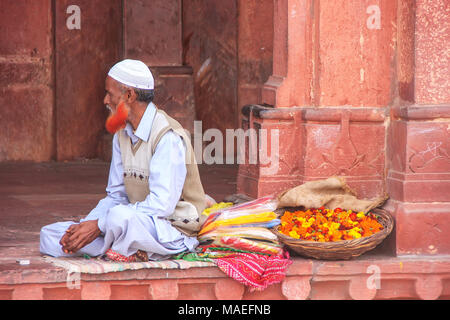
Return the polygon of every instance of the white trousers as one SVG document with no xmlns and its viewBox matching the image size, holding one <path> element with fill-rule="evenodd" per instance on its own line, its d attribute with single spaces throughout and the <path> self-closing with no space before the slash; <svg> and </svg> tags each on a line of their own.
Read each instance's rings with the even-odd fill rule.
<svg viewBox="0 0 450 320">
<path fill-rule="evenodd" d="M 170 224 L 167 220 L 145 214 L 127 206 L 123 205 L 118 205 L 108 210 L 105 222 L 105 230 L 104 234 L 98 237 L 92 242 L 82 248 L 74 254 L 67 254 L 63 252 L 62 247 L 59 242 L 69 226 L 75 223 L 71 221 L 54 223 L 43 227 L 40 232 L 40 253 L 57 257 L 79 256 L 85 254 L 92 256 L 96 256 L 104 254 L 109 248 L 123 255 L 128 256 L 134 254 L 138 250 L 146 251 L 150 260 L 159 260 L 168 258 L 172 255 L 188 250 L 193 251 L 198 244 L 196 237 L 189 237 L 179 231 Z"/>
</svg>

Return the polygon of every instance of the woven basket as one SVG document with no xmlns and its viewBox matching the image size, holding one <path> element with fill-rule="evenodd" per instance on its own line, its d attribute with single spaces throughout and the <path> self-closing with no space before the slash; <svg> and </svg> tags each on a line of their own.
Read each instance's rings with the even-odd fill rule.
<svg viewBox="0 0 450 320">
<path fill-rule="evenodd" d="M 378 217 L 379 223 L 383 225 L 384 228 L 380 231 L 370 236 L 351 240 L 346 240 L 331 242 L 322 242 L 302 240 L 296 239 L 283 234 L 278 231 L 279 226 L 272 228 L 272 232 L 276 234 L 281 243 L 282 243 L 296 253 L 303 256 L 327 260 L 347 260 L 358 256 L 374 248 L 382 242 L 392 231 L 394 223 L 392 216 L 384 209 L 377 208 L 370 211 Z M 282 213 L 289 208 L 283 208 Z M 277 214 L 282 212 L 277 210 Z"/>
</svg>

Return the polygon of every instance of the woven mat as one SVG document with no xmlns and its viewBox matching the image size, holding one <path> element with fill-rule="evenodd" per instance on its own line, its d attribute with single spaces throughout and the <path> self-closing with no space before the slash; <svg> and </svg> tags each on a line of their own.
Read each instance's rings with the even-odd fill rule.
<svg viewBox="0 0 450 320">
<path fill-rule="evenodd" d="M 200 261 L 172 260 L 141 262 L 119 262 L 105 261 L 100 259 L 94 258 L 87 259 L 82 257 L 66 258 L 56 258 L 48 256 L 44 256 L 45 261 L 49 262 L 58 267 L 61 267 L 65 269 L 70 273 L 76 272 L 80 273 L 99 274 L 122 271 L 156 268 L 161 269 L 187 269 L 195 267 L 206 267 L 217 266 L 212 262 Z"/>
</svg>

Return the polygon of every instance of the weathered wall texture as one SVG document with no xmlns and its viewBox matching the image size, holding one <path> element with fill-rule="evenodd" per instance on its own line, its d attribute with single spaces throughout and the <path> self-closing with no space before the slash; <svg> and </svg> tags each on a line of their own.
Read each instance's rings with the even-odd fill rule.
<svg viewBox="0 0 450 320">
<path fill-rule="evenodd" d="M 450 102 L 450 51 L 449 47 L 450 39 L 450 2 L 445 0 L 417 0 L 415 31 L 416 38 L 415 63 L 415 99 L 417 103 L 424 104 L 438 104 Z"/>
<path fill-rule="evenodd" d="M 241 166 L 238 190 L 248 194 L 258 195 L 279 191 L 307 180 L 325 178 L 331 175 L 344 175 L 359 194 L 365 197 L 373 197 L 384 193 L 386 122 L 384 108 L 393 101 L 394 95 L 393 87 L 395 72 L 393 68 L 395 54 L 397 7 L 396 2 L 384 0 L 372 2 L 366 1 L 351 2 L 345 1 L 280 0 L 274 1 L 273 72 L 263 87 L 261 102 L 273 105 L 275 110 L 249 112 L 256 116 L 254 122 L 250 119 L 246 125 L 269 130 L 278 129 L 279 135 L 278 149 L 271 156 L 279 170 L 266 170 L 271 166 L 249 164 Z"/>
<path fill-rule="evenodd" d="M 52 33 L 51 0 L 40 0 L 32 1 L 20 0 L 3 2 L 0 14 L 0 161 L 9 160 L 25 160 L 44 161 L 52 159 L 54 155 L 54 104 L 53 92 Z"/>
<path fill-rule="evenodd" d="M 379 0 L 377 1 L 320 1 L 319 28 L 319 61 L 318 65 L 319 69 L 316 75 L 320 80 L 318 105 L 327 106 L 349 105 L 354 106 L 385 106 L 392 100 L 390 87 L 393 79 L 392 61 L 395 48 L 396 35 L 395 31 L 396 11 L 396 1 L 389 1 Z M 379 25 L 376 18 L 377 10 L 379 10 Z M 375 15 L 372 21 L 371 15 Z"/>
<path fill-rule="evenodd" d="M 0 61 L 2 88 L 1 102 L 4 109 L 0 121 L 5 129 L 0 135 L 0 161 L 7 160 L 59 161 L 81 158 L 110 158 L 110 137 L 103 128 L 107 113 L 103 105 L 104 79 L 109 68 L 121 58 L 141 59 L 154 71 L 156 78 L 156 102 L 160 108 L 170 113 L 192 132 L 194 120 L 201 120 L 203 132 L 211 127 L 224 132 L 227 128 L 240 128 L 242 115 L 240 110 L 243 105 L 261 101 L 261 88 L 272 71 L 273 1 L 241 0 L 230 1 L 164 0 L 147 1 L 139 0 L 86 1 L 47 0 L 27 1 L 6 1 L 2 8 Z M 67 23 L 73 22 L 73 11 L 66 11 L 71 4 L 80 8 L 80 28 L 69 29 Z"/>
<path fill-rule="evenodd" d="M 262 102 L 262 87 L 272 72 L 273 48 L 273 0 L 238 0 L 238 36 L 237 34 L 238 77 L 237 106 L 238 126 L 242 123 L 242 117 L 241 109 L 244 105 Z"/>
<path fill-rule="evenodd" d="M 109 69 L 121 56 L 122 25 L 121 20 L 122 15 L 121 0 L 116 0 L 103 2 L 100 6 L 97 1 L 80 0 L 76 2 L 81 11 L 81 22 L 80 29 L 68 29 L 66 25 L 67 18 L 71 15 L 66 13 L 66 8 L 74 2 L 66 0 L 57 0 L 55 4 L 55 33 L 56 113 L 57 160 L 70 160 L 78 157 L 93 158 L 97 157 L 97 147 L 104 130 L 104 122 L 107 115 L 107 111 L 103 103 L 104 93 L 104 80 Z"/>
<path fill-rule="evenodd" d="M 449 43 L 450 9 L 448 1 L 434 0 L 323 1 L 303 0 L 276 0 L 274 4 L 274 50 L 273 71 L 263 88 L 262 99 L 274 107 L 253 106 L 245 110 L 244 128 L 266 129 L 270 132 L 278 131 L 279 139 L 266 142 L 276 146 L 275 150 L 267 149 L 270 161 L 266 163 L 249 164 L 249 159 L 239 168 L 238 191 L 254 197 L 275 193 L 307 181 L 337 175 L 344 177 L 361 198 L 371 198 L 388 194 L 390 198 L 385 208 L 396 217 L 396 231 L 387 243 L 397 255 L 418 254 L 433 255 L 450 253 L 449 237 L 450 191 L 450 148 Z"/>
<path fill-rule="evenodd" d="M 450 186 L 450 98 L 449 90 L 450 80 L 450 52 L 448 48 L 450 23 L 450 7 L 448 1 L 432 0 L 409 1 L 401 0 L 399 4 L 399 36 L 398 67 L 398 86 L 400 98 L 391 108 L 391 121 L 388 132 L 387 153 L 388 165 L 387 186 L 391 199 L 389 205 L 391 211 L 395 213 L 397 226 L 396 241 L 396 250 L 398 254 L 425 254 L 429 255 L 448 254 L 450 250 L 449 232 L 450 202 L 449 194 Z"/>
<path fill-rule="evenodd" d="M 224 132 L 226 128 L 237 128 L 237 23 L 237 8 L 236 1 L 228 1 L 212 0 L 208 1 L 196 0 L 184 0 L 183 5 L 183 25 L 184 63 L 191 66 L 194 71 L 195 102 L 198 120 L 201 120 L 203 129 L 216 128 Z"/>
<path fill-rule="evenodd" d="M 182 0 L 154 0 L 150 1 L 142 0 L 124 0 L 125 25 L 124 42 L 125 51 L 124 55 L 128 58 L 143 60 L 147 65 L 154 66 L 178 66 L 182 64 L 182 43 L 181 39 L 182 33 Z"/>
</svg>

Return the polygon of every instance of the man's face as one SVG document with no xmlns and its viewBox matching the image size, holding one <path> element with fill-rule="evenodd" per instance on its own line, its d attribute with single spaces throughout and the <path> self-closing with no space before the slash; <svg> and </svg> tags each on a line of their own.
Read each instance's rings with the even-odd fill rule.
<svg viewBox="0 0 450 320">
<path fill-rule="evenodd" d="M 103 101 L 107 108 L 112 112 L 116 110 L 117 106 L 123 97 L 124 93 L 122 91 L 119 83 L 111 77 L 107 76 L 105 83 L 105 96 Z"/>
<path fill-rule="evenodd" d="M 124 96 L 126 93 L 121 88 L 119 83 L 110 77 L 108 76 L 105 82 L 105 89 L 106 93 L 104 99 L 104 103 L 111 113 L 106 121 L 105 126 L 108 131 L 112 134 L 125 127 L 128 116 L 128 110 L 124 103 Z"/>
</svg>

